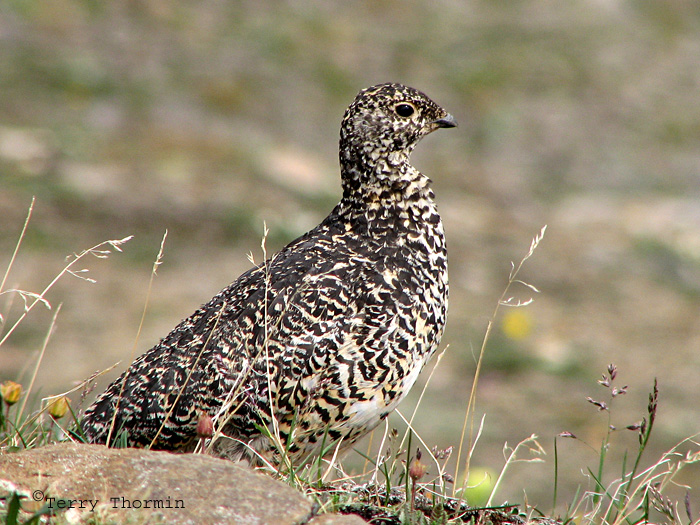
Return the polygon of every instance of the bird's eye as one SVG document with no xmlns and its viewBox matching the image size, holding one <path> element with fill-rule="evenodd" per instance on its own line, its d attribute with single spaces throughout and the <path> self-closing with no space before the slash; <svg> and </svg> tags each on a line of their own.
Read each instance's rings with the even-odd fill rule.
<svg viewBox="0 0 700 525">
<path fill-rule="evenodd" d="M 414 109 L 410 104 L 403 103 L 395 105 L 395 110 L 398 115 L 402 117 L 409 117 L 413 114 L 415 110 Z"/>
</svg>

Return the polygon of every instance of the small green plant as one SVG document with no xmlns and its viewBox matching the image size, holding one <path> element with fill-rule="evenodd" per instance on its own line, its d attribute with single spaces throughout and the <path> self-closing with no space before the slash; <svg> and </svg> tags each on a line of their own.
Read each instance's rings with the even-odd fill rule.
<svg viewBox="0 0 700 525">
<path fill-rule="evenodd" d="M 46 523 L 46 519 L 51 516 L 55 516 L 56 512 L 47 504 L 43 505 L 39 510 L 32 512 L 23 511 L 21 501 L 23 497 L 15 491 L 5 496 L 0 496 L 0 501 L 5 500 L 6 504 L 3 512 L 0 506 L 0 519 L 4 519 L 5 525 L 37 525 L 41 523 Z M 24 517 L 23 514 L 30 514 Z"/>
<path fill-rule="evenodd" d="M 608 390 L 608 399 L 603 401 L 587 396 L 588 403 L 607 415 L 606 430 L 598 448 L 593 447 L 570 432 L 562 432 L 557 438 L 573 439 L 580 442 L 598 454 L 598 462 L 595 470 L 588 468 L 587 472 L 594 485 L 593 489 L 575 498 L 567 509 L 563 522 L 568 523 L 574 520 L 578 523 L 610 525 L 644 523 L 650 523 L 652 511 L 656 511 L 672 523 L 683 523 L 676 506 L 663 492 L 672 484 L 679 471 L 689 465 L 700 462 L 700 445 L 690 437 L 667 452 L 657 461 L 649 467 L 640 471 L 642 457 L 650 438 L 657 416 L 659 392 L 656 379 L 649 397 L 646 414 L 639 422 L 626 426 L 625 430 L 637 432 L 638 444 L 631 467 L 627 465 L 628 454 L 624 454 L 619 477 L 607 482 L 608 458 L 614 434 L 619 430 L 612 422 L 612 408 L 617 398 L 627 393 L 628 386 L 617 386 L 618 368 L 611 363 L 598 383 Z M 558 474 L 558 447 L 556 437 L 554 441 L 555 462 L 553 509 L 557 504 Z M 697 447 L 683 454 L 679 452 L 682 445 Z M 688 517 L 692 523 L 690 508 L 686 503 Z"/>
</svg>

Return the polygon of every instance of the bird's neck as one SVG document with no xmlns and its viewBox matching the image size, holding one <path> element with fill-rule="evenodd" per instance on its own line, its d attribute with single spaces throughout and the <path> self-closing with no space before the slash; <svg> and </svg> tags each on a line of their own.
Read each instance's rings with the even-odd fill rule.
<svg viewBox="0 0 700 525">
<path fill-rule="evenodd" d="M 430 179 L 411 165 L 409 161 L 410 151 L 391 152 L 385 155 L 373 157 L 373 151 L 360 151 L 346 148 L 340 159 L 343 196 L 336 210 L 349 223 L 360 226 L 371 234 L 413 232 L 430 226 L 427 220 L 438 215 L 434 200 Z"/>
</svg>

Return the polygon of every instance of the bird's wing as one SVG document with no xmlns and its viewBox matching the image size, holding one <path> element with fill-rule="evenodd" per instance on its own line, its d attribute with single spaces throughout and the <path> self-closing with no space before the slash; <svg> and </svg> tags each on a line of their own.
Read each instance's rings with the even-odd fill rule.
<svg viewBox="0 0 700 525">
<path fill-rule="evenodd" d="M 290 432 L 314 435 L 309 445 L 312 449 L 330 425 L 334 428 L 331 439 L 344 438 L 351 441 L 373 427 L 392 411 L 417 378 L 423 361 L 408 358 L 418 345 L 429 345 L 425 325 L 426 313 L 419 308 L 415 293 L 401 285 L 408 278 L 388 261 L 358 257 L 338 258 L 337 255 L 325 264 L 318 258 L 316 267 L 288 286 L 277 286 L 265 329 L 267 337 L 259 342 L 272 401 L 273 411 L 283 435 Z"/>
<path fill-rule="evenodd" d="M 135 360 L 131 367 L 85 412 L 84 427 L 91 441 L 104 442 L 118 400 L 119 406 L 115 428 L 125 427 L 133 444 L 148 445 L 159 431 L 159 442 L 171 449 L 191 444 L 200 412 L 215 413 L 225 405 L 243 401 L 250 416 L 270 416 L 269 402 L 272 398 L 274 416 L 289 419 L 300 412 L 310 428 L 326 415 L 312 408 L 319 399 L 321 404 L 375 399 L 382 410 L 393 403 L 395 384 L 410 372 L 401 370 L 400 351 L 409 351 L 408 342 L 415 330 L 411 321 L 415 297 L 396 285 L 397 272 L 384 262 L 360 257 L 331 244 L 303 237 L 260 266 L 251 269 L 182 322 L 150 350 Z M 250 433 L 256 430 L 249 416 L 247 421 L 234 422 Z M 344 417 L 352 407 L 332 409 L 331 418 Z M 388 386 L 380 404 L 377 395 L 377 384 Z M 356 406 L 358 422 L 367 417 L 368 411 Z"/>
</svg>

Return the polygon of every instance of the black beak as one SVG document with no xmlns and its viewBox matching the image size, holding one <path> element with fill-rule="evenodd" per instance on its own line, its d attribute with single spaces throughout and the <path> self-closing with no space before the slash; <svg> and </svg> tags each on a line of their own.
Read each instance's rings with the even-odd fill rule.
<svg viewBox="0 0 700 525">
<path fill-rule="evenodd" d="M 450 128 L 457 127 L 458 123 L 452 115 L 448 113 L 445 117 L 439 119 L 432 122 L 439 128 Z"/>
</svg>

